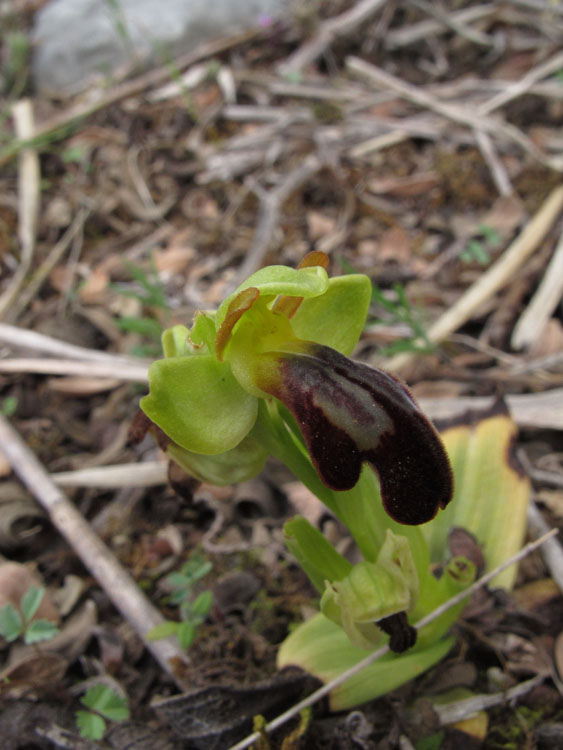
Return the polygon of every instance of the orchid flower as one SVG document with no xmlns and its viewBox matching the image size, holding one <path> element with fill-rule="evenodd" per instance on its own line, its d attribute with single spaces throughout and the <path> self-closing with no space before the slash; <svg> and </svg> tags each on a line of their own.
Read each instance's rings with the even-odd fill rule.
<svg viewBox="0 0 563 750">
<path fill-rule="evenodd" d="M 336 492 L 351 490 L 358 482 L 366 461 L 378 474 L 385 511 L 399 523 L 413 525 L 426 522 L 449 503 L 452 493 L 451 470 L 439 437 L 406 388 L 390 374 L 349 359 L 364 325 L 371 297 L 371 284 L 367 276 L 358 274 L 329 278 L 326 271 L 327 255 L 313 251 L 296 269 L 274 265 L 257 271 L 220 305 L 216 312 L 199 311 L 190 330 L 180 325 L 166 331 L 163 338 L 165 358 L 152 364 L 149 371 L 150 392 L 140 403 L 145 414 L 171 440 L 169 454 L 199 478 L 216 480 L 226 462 L 237 467 L 237 480 L 257 474 L 269 452 L 284 458 L 291 452 L 306 453 L 322 485 Z"/>
</svg>

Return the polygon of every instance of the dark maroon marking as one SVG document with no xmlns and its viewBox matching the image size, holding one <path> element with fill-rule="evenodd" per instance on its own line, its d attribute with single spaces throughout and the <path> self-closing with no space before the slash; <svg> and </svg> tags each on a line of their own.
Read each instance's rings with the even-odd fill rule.
<svg viewBox="0 0 563 750">
<path fill-rule="evenodd" d="M 333 490 L 349 490 L 358 482 L 363 461 L 368 461 L 376 471 L 380 481 L 383 504 L 387 513 L 400 524 L 417 525 L 431 520 L 440 508 L 444 508 L 451 500 L 453 492 L 453 478 L 449 462 L 439 436 L 405 387 L 388 373 L 353 361 L 328 347 L 308 343 L 306 351 L 278 352 L 274 355 L 281 367 L 281 378 L 275 383 L 263 385 L 265 390 L 281 400 L 293 414 L 301 430 L 314 465 L 323 482 Z M 391 422 L 392 430 L 377 429 L 373 416 L 362 401 L 367 394 L 371 402 L 383 409 Z M 353 423 L 368 434 L 370 430 L 374 433 L 373 448 L 360 449 L 349 426 Z M 335 425 L 322 407 L 322 403 L 334 403 L 347 412 L 349 419 Z M 342 378 L 345 385 L 334 378 L 333 374 Z"/>
<path fill-rule="evenodd" d="M 390 637 L 389 644 L 389 648 L 396 653 L 401 653 L 415 645 L 417 637 L 417 630 L 408 623 L 406 612 L 403 611 L 379 620 L 376 624 Z"/>
</svg>

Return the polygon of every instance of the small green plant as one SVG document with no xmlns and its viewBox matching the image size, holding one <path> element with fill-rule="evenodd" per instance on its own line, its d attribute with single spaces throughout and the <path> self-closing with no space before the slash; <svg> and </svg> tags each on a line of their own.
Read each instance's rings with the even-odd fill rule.
<svg viewBox="0 0 563 750">
<path fill-rule="evenodd" d="M 51 639 L 59 630 L 57 624 L 47 619 L 33 619 L 40 605 L 46 590 L 41 587 L 31 586 L 23 595 L 20 602 L 20 612 L 9 602 L 0 608 L 0 633 L 8 642 L 12 642 L 22 637 L 25 644 L 32 644 Z"/>
<path fill-rule="evenodd" d="M 107 727 L 106 720 L 117 721 L 122 721 L 129 718 L 129 711 L 126 699 L 106 685 L 100 684 L 89 688 L 80 701 L 88 710 L 78 710 L 75 715 L 78 728 L 81 736 L 90 740 L 98 740 L 103 738 Z"/>
<path fill-rule="evenodd" d="M 119 294 L 128 297 L 138 300 L 147 311 L 147 315 L 129 316 L 121 316 L 115 322 L 119 329 L 123 331 L 137 333 L 147 339 L 147 343 L 136 347 L 131 354 L 138 356 L 154 356 L 159 347 L 160 339 L 170 311 L 164 288 L 153 261 L 151 261 L 150 269 L 147 273 L 143 268 L 125 260 L 124 265 L 136 285 L 132 287 L 124 284 L 114 284 L 111 288 Z"/>
<path fill-rule="evenodd" d="M 447 634 L 464 607 L 460 603 L 417 631 L 413 625 L 474 581 L 478 563 L 450 550 L 448 543 L 450 528 L 467 528 L 480 542 L 488 567 L 507 559 L 523 541 L 529 487 L 506 460 L 513 430 L 505 412 L 476 430 L 450 432 L 447 446 L 403 384 L 390 374 L 349 359 L 362 331 L 373 297 L 372 283 L 366 275 L 354 274 L 328 278 L 326 254 L 314 251 L 295 269 L 279 265 L 261 268 L 221 303 L 217 311 L 197 311 L 192 328 L 176 325 L 162 333 L 164 356 L 149 367 L 150 393 L 140 401 L 147 430 L 161 439 L 167 435 L 166 454 L 195 478 L 217 484 L 228 484 L 257 476 L 269 454 L 281 460 L 347 527 L 363 559 L 352 565 L 305 517 L 292 518 L 284 527 L 286 545 L 320 594 L 320 612 L 293 631 L 278 650 L 278 666 L 298 665 L 326 683 L 363 659 L 368 652 L 387 642 L 391 652 L 330 692 L 331 708 L 341 711 L 383 694 L 416 677 L 444 657 L 455 641 Z M 192 602 L 181 574 L 182 593 L 176 588 L 176 603 L 188 600 L 187 615 L 200 617 L 210 604 L 209 598 Z M 178 622 L 156 629 L 159 637 L 179 632 Z M 509 570 L 502 583 L 510 587 L 515 575 Z M 404 295 L 398 295 L 403 308 L 409 309 Z"/>
<path fill-rule="evenodd" d="M 430 341 L 420 320 L 420 315 L 413 308 L 406 294 L 404 285 L 396 282 L 393 286 L 393 298 L 383 292 L 376 284 L 372 282 L 372 304 L 386 312 L 390 322 L 406 325 L 411 329 L 413 335 L 398 340 L 380 349 L 379 353 L 384 356 L 391 356 L 397 353 L 408 351 L 422 353 L 430 353 L 435 350 L 435 345 Z M 368 322 L 384 322 L 380 315 L 375 321 L 371 320 Z"/>
<path fill-rule="evenodd" d="M 501 239 L 497 231 L 493 228 L 485 224 L 480 224 L 477 229 L 477 234 L 468 243 L 466 247 L 459 257 L 465 263 L 477 262 L 481 265 L 488 265 L 490 261 L 490 251 L 501 244 Z"/>
<path fill-rule="evenodd" d="M 14 415 L 17 409 L 18 403 L 18 399 L 13 396 L 8 396 L 3 399 L 0 406 L 0 413 L 5 416 L 10 417 Z"/>
<path fill-rule="evenodd" d="M 177 637 L 181 647 L 186 650 L 191 646 L 196 636 L 198 626 L 203 623 L 213 604 L 212 592 L 205 590 L 194 597 L 193 588 L 195 583 L 207 575 L 212 568 L 212 564 L 204 559 L 199 555 L 195 555 L 185 563 L 179 571 L 174 572 L 167 576 L 166 580 L 172 592 L 166 603 L 179 607 L 180 621 L 167 620 L 150 631 L 148 636 L 151 640 L 155 640 L 173 635 Z"/>
<path fill-rule="evenodd" d="M 400 352 L 410 351 L 420 353 L 430 353 L 435 350 L 435 345 L 428 338 L 418 310 L 414 309 L 408 298 L 403 284 L 398 282 L 394 284 L 392 290 L 386 291 L 372 281 L 371 286 L 371 294 L 370 309 L 367 320 L 367 324 L 372 325 L 382 324 L 391 325 L 398 324 L 407 326 L 412 332 L 410 336 L 401 338 L 386 346 L 380 348 L 378 352 L 383 356 L 391 356 Z M 356 273 L 354 267 L 346 259 L 341 259 L 341 264 L 346 273 Z"/>
</svg>

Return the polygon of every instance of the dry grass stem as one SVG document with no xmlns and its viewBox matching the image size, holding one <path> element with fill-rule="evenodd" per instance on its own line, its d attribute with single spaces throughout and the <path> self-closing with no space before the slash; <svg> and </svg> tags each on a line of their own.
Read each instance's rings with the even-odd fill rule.
<svg viewBox="0 0 563 750">
<path fill-rule="evenodd" d="M 0 414 L 0 449 L 8 459 L 17 475 L 46 511 L 53 524 L 63 536 L 106 593 L 116 608 L 133 627 L 162 668 L 170 675 L 182 690 L 187 686 L 174 668 L 174 664 L 186 663 L 186 655 L 178 647 L 176 640 L 171 638 L 154 641 L 147 638 L 147 633 L 154 627 L 163 622 L 163 618 L 144 595 L 136 582 L 122 566 L 70 501 L 56 486 L 42 465 L 5 418 Z"/>
<path fill-rule="evenodd" d="M 470 319 L 480 306 L 512 279 L 514 274 L 541 243 L 563 208 L 563 185 L 553 190 L 536 214 L 498 260 L 458 299 L 456 303 L 439 318 L 430 328 L 427 335 L 430 341 L 439 343 Z M 385 367 L 393 371 L 399 370 L 410 362 L 415 355 L 407 353 L 398 355 L 387 362 Z"/>
<path fill-rule="evenodd" d="M 320 23 L 319 27 L 313 39 L 305 43 L 285 61 L 278 68 L 278 72 L 282 75 L 299 72 L 323 54 L 335 40 L 357 30 L 363 24 L 377 11 L 386 4 L 387 0 L 360 0 L 348 10 L 338 15 Z"/>
<path fill-rule="evenodd" d="M 5 318 L 18 298 L 20 290 L 31 267 L 34 255 L 40 200 L 40 166 L 38 152 L 32 148 L 24 148 L 20 155 L 18 173 L 18 234 L 20 245 L 20 256 L 19 265 L 11 280 L 9 285 L 0 298 L 0 319 Z M 16 136 L 23 140 L 30 140 L 34 134 L 34 127 L 33 106 L 30 99 L 23 99 L 15 104 L 12 109 Z"/>
<path fill-rule="evenodd" d="M 525 310 L 520 317 L 514 328 L 511 339 L 511 347 L 517 350 L 530 347 L 538 339 L 542 330 L 560 302 L 563 295 L 563 234 L 562 234 L 552 257 L 546 269 L 541 282 Z"/>
</svg>

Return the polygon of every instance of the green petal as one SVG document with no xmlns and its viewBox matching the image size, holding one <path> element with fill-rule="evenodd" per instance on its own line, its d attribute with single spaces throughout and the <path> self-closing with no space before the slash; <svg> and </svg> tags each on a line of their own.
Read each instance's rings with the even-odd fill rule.
<svg viewBox="0 0 563 750">
<path fill-rule="evenodd" d="M 241 291 L 250 287 L 257 288 L 261 297 L 268 296 L 286 295 L 306 298 L 315 297 L 324 293 L 328 289 L 329 281 L 326 270 L 319 266 L 295 269 L 284 266 L 279 265 L 262 268 L 241 284 L 235 292 L 223 301 L 217 312 L 216 325 L 218 329 L 225 317 L 230 303 Z"/>
<path fill-rule="evenodd" d="M 290 322 L 297 338 L 315 342 L 332 348 L 349 356 L 357 344 L 366 320 L 371 298 L 371 283 L 368 277 L 359 274 L 330 278 L 328 289 L 320 296 L 305 299 Z"/>
<path fill-rule="evenodd" d="M 142 399 L 140 405 L 145 414 L 176 443 L 187 450 L 208 455 L 222 453 L 235 447 L 251 429 L 256 419 L 258 405 L 256 398 L 244 391 L 233 376 L 227 363 L 218 363 L 212 355 L 196 355 L 164 359 L 153 363 L 149 369 L 150 394 Z"/>
</svg>

